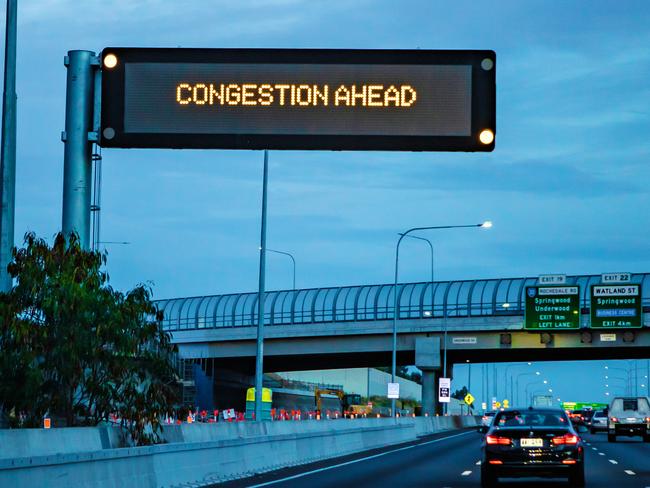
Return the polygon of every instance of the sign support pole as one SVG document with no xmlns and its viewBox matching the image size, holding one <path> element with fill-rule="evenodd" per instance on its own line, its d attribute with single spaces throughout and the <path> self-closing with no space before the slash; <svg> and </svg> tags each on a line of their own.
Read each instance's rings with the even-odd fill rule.
<svg viewBox="0 0 650 488">
<path fill-rule="evenodd" d="M 62 231 L 67 236 L 74 232 L 78 234 L 82 249 L 90 250 L 90 222 L 91 206 L 92 162 L 91 158 L 92 146 L 89 136 L 93 132 L 94 82 L 93 64 L 97 64 L 94 52 L 82 50 L 69 51 L 65 59 L 67 70 L 66 111 L 65 131 L 62 135 L 64 146 L 64 171 L 63 192 Z"/>
<path fill-rule="evenodd" d="M 0 191 L 1 210 L 0 221 L 0 292 L 8 292 L 12 287 L 12 279 L 7 270 L 7 266 L 11 262 L 14 243 L 15 211 L 16 144 L 16 55 L 17 33 L 17 0 L 7 0 L 6 31 L 2 125 L 2 141 L 0 170 L 1 174 Z"/>
<path fill-rule="evenodd" d="M 265 283 L 266 243 L 267 209 L 268 166 L 268 150 L 264 150 L 263 180 L 262 203 L 261 235 L 260 240 L 259 277 L 258 300 L 258 314 L 257 337 L 256 361 L 255 372 L 255 421 L 260 422 L 262 418 L 263 367 L 263 352 L 264 330 L 264 305 Z"/>
</svg>

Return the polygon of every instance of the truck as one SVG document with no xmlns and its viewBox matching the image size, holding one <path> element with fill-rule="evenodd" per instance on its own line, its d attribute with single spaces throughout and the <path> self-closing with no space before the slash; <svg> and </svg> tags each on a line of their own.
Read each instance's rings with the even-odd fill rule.
<svg viewBox="0 0 650 488">
<path fill-rule="evenodd" d="M 553 397 L 550 395 L 535 395 L 534 397 L 533 395 L 532 406 L 535 407 L 551 407 L 554 405 L 553 401 Z"/>
</svg>

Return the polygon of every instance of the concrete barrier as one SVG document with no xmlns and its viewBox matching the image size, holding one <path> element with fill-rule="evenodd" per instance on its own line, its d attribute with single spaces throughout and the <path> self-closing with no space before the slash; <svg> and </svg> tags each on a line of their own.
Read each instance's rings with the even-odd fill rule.
<svg viewBox="0 0 650 488">
<path fill-rule="evenodd" d="M 302 464 L 414 440 L 421 436 L 455 428 L 477 426 L 475 417 L 431 417 L 425 418 L 332 420 L 322 421 L 242 423 L 174 425 L 166 428 L 165 437 L 178 441 L 154 446 L 131 448 L 114 447 L 120 437 L 104 428 L 60 429 L 31 429 L 0 431 L 0 486 L 40 487 L 45 486 L 56 488 L 69 486 L 108 487 L 122 486 L 173 487 L 191 484 L 198 486 L 238 478 L 285 467 Z"/>
</svg>

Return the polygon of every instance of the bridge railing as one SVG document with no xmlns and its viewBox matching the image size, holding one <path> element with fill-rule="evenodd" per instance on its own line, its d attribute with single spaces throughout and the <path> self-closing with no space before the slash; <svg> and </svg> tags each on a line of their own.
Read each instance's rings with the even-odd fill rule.
<svg viewBox="0 0 650 488">
<path fill-rule="evenodd" d="M 399 319 L 423 319 L 440 318 L 523 315 L 526 286 L 534 285 L 538 279 L 532 277 L 524 278 L 408 283 L 397 285 Z M 359 322 L 389 320 L 393 318 L 395 285 L 385 284 L 344 287 L 270 291 L 265 294 L 265 321 L 268 326 L 335 322 Z M 254 326 L 257 322 L 257 293 L 244 293 L 168 299 L 156 302 L 164 315 L 163 325 L 168 330 Z M 600 282 L 600 275 L 568 276 L 568 284 L 580 286 L 582 312 L 587 312 L 590 304 L 590 286 Z M 650 308 L 650 273 L 632 275 L 632 282 L 642 284 L 643 305 Z"/>
</svg>

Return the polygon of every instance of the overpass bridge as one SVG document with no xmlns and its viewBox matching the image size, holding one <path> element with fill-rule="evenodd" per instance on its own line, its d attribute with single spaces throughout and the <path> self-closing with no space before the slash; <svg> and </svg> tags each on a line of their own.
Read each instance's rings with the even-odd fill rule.
<svg viewBox="0 0 650 488">
<path fill-rule="evenodd" d="M 398 293 L 398 365 L 415 365 L 423 369 L 423 395 L 432 395 L 434 384 L 441 368 L 440 353 L 444 346 L 444 329 L 448 330 L 446 343 L 448 375 L 452 375 L 454 364 L 464 362 L 503 362 L 588 359 L 629 359 L 650 357 L 650 273 L 632 274 L 632 282 L 642 285 L 643 328 L 626 330 L 589 329 L 590 285 L 600 283 L 600 275 L 568 276 L 567 284 L 580 286 L 581 326 L 580 330 L 524 331 L 525 288 L 537 284 L 537 277 L 412 283 L 370 285 L 270 291 L 265 294 L 265 352 L 264 367 L 266 372 L 340 368 L 385 366 L 390 364 L 394 292 Z M 164 315 L 163 325 L 179 348 L 181 357 L 199 362 L 208 375 L 216 370 L 235 372 L 241 379 L 253 375 L 256 348 L 257 292 L 167 299 L 156 302 Z M 419 364 L 417 349 L 433 350 L 433 363 Z"/>
</svg>

